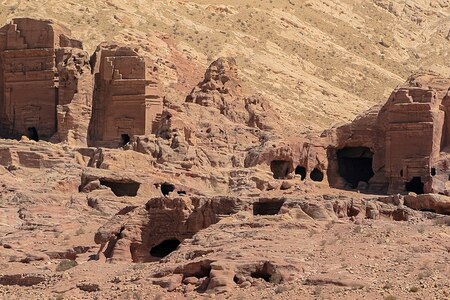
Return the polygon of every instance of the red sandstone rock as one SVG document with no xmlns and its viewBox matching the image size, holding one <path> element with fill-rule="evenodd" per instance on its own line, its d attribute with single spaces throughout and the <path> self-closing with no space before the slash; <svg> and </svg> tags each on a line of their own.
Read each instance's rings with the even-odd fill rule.
<svg viewBox="0 0 450 300">
<path fill-rule="evenodd" d="M 93 113 L 89 130 L 91 144 L 109 144 L 117 146 L 127 144 L 133 135 L 144 135 L 152 133 L 162 109 L 162 99 L 159 88 L 159 83 L 151 65 L 131 47 L 113 44 L 100 44 L 92 57 L 93 63 L 93 71 L 95 78 L 95 87 L 93 103 Z"/>
<path fill-rule="evenodd" d="M 90 117 L 90 109 L 92 94 L 92 85 L 89 73 L 89 59 L 87 53 L 83 51 L 81 42 L 69 38 L 70 33 L 68 29 L 49 21 L 18 18 L 0 29 L 0 135 L 5 138 L 15 138 L 26 135 L 35 140 L 42 139 L 48 140 L 54 136 L 57 141 L 65 141 L 81 145 L 86 143 L 86 135 L 87 123 Z"/>
<path fill-rule="evenodd" d="M 57 46 L 39 45 L 39 53 L 55 52 L 50 83 L 58 80 L 57 108 L 53 103 L 46 113 L 55 112 L 56 122 L 51 142 L 65 141 L 62 145 L 44 142 L 0 140 L 0 195 L 2 210 L 0 217 L 1 246 L 0 262 L 5 268 L 0 276 L 0 292 L 8 285 L 37 286 L 32 292 L 48 289 L 58 292 L 72 291 L 74 297 L 84 298 L 87 292 L 98 298 L 118 297 L 118 291 L 131 289 L 135 298 L 140 290 L 161 292 L 161 287 L 173 292 L 174 297 L 197 297 L 196 292 L 226 293 L 232 296 L 242 287 L 254 298 L 266 292 L 268 297 L 297 297 L 283 288 L 292 286 L 307 290 L 309 285 L 345 286 L 384 289 L 379 277 L 399 280 L 391 265 L 415 276 L 412 266 L 436 256 L 436 272 L 429 281 L 445 290 L 447 286 L 440 276 L 447 271 L 441 260 L 447 253 L 448 234 L 441 227 L 437 230 L 422 218 L 449 212 L 446 197 L 433 195 L 380 197 L 330 189 L 328 185 L 367 192 L 391 190 L 404 194 L 409 181 L 421 176 L 424 191 L 448 193 L 447 131 L 448 80 L 426 74 L 411 77 L 405 85 L 397 88 L 383 107 L 370 110 L 350 124 L 341 125 L 317 135 L 284 138 L 276 115 L 261 95 L 246 97 L 241 90 L 235 60 L 228 58 L 219 59 L 208 68 L 204 79 L 181 104 L 166 97 L 162 108 L 158 77 L 152 63 L 130 47 L 103 43 L 92 58 L 95 90 L 86 53 L 81 50 L 81 44 L 61 33 Z M 13 23 L 0 30 L 0 42 L 12 40 L 12 49 L 0 49 L 0 63 L 3 69 L 3 57 L 14 58 L 23 46 Z M 60 258 L 83 262 L 61 276 L 31 275 L 32 271 L 51 275 Z M 71 148 L 86 146 L 87 124 L 91 119 L 91 141 L 111 148 Z M 428 225 L 430 241 L 420 236 L 421 227 L 413 227 L 415 222 Z M 26 20 L 21 22 L 43 25 L 50 32 L 58 27 L 48 22 Z M 350 275 L 331 281 L 330 269 Z M 356 277 L 375 278 L 372 284 L 361 284 Z M 122 134 L 131 138 L 128 144 L 116 149 L 121 143 Z M 96 262 L 93 242 L 102 245 Z M 167 60 L 163 64 L 174 71 L 178 66 Z M 25 71 L 25 77 L 38 72 L 38 77 L 49 72 Z M 423 214 L 402 206 L 403 202 L 411 208 L 429 211 Z M 31 30 L 31 40 L 44 33 Z M 1 72 L 0 89 L 8 82 Z M 129 264 L 158 260 L 159 264 Z M 399 264 L 399 257 L 412 264 Z M 104 265 L 105 260 L 122 263 Z M 95 109 L 90 120 L 91 101 Z M 342 297 L 353 291 L 343 290 Z M 410 222 L 389 223 L 393 220 Z"/>
</svg>

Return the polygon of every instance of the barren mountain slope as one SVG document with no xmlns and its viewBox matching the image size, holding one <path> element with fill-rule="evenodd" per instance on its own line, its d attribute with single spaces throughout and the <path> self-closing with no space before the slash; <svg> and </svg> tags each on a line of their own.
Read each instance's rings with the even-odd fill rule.
<svg viewBox="0 0 450 300">
<path fill-rule="evenodd" d="M 173 39 L 175 46 L 186 59 L 200 64 L 202 69 L 217 56 L 235 56 L 238 60 L 244 85 L 248 92 L 261 92 L 270 99 L 285 121 L 304 124 L 313 129 L 319 129 L 342 120 L 347 120 L 376 103 L 384 101 L 391 90 L 412 72 L 422 69 L 430 69 L 445 75 L 450 75 L 450 69 L 446 63 L 449 55 L 447 37 L 450 26 L 450 9 L 448 0 L 413 0 L 409 1 L 365 0 L 261 0 L 257 1 L 241 0 L 218 1 L 214 0 L 179 1 L 112 0 L 102 1 L 87 0 L 67 1 L 48 0 L 44 1 L 2 0 L 0 4 L 0 24 L 16 16 L 28 16 L 55 19 L 71 28 L 75 37 L 84 41 L 87 49 L 91 51 L 103 40 L 116 40 L 139 45 L 154 58 L 173 59 L 168 53 L 167 45 L 157 45 L 154 36 Z M 184 79 L 197 82 L 200 77 Z M 299 131 L 308 130 L 302 127 Z"/>
</svg>

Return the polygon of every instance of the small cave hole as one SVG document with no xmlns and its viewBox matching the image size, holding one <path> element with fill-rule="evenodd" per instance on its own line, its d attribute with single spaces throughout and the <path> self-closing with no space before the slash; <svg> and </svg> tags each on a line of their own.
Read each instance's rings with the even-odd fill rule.
<svg viewBox="0 0 450 300">
<path fill-rule="evenodd" d="M 175 185 L 166 182 L 161 184 L 160 188 L 163 195 L 165 197 L 169 196 L 169 194 L 175 190 Z"/>
<path fill-rule="evenodd" d="M 436 173 L 436 168 L 431 168 L 431 173 L 430 171 L 431 175 L 432 176 L 436 176 L 437 172 Z"/>
<path fill-rule="evenodd" d="M 188 193 L 185 191 L 177 191 L 177 194 L 180 195 L 185 195 Z"/>
<path fill-rule="evenodd" d="M 279 160 L 275 160 L 271 162 L 270 167 L 273 174 L 274 179 L 283 179 L 287 178 L 288 175 L 290 170 L 290 163 L 289 161 Z"/>
<path fill-rule="evenodd" d="M 281 209 L 285 201 L 284 199 L 275 199 L 277 200 L 265 201 L 261 201 L 253 203 L 253 215 L 277 215 Z"/>
<path fill-rule="evenodd" d="M 130 136 L 127 134 L 121 134 L 121 140 L 122 146 L 123 146 L 127 145 L 130 141 Z"/>
<path fill-rule="evenodd" d="M 34 127 L 30 127 L 26 130 L 28 131 L 27 137 L 28 135 L 28 138 L 32 140 L 37 142 L 38 140 L 39 142 L 39 137 L 37 129 Z"/>
<path fill-rule="evenodd" d="M 316 168 L 311 172 L 310 176 L 311 180 L 318 182 L 322 182 L 324 178 L 324 173 L 320 170 Z"/>
<path fill-rule="evenodd" d="M 250 276 L 253 278 L 258 279 L 262 279 L 267 282 L 271 282 L 272 275 L 276 273 L 275 267 L 269 262 L 265 262 L 262 266 L 258 266 L 254 272 L 251 272 Z"/>
<path fill-rule="evenodd" d="M 100 180 L 101 185 L 109 187 L 114 194 L 119 197 L 128 196 L 133 197 L 137 196 L 138 191 L 140 187 L 140 183 L 134 182 L 117 182 L 105 180 Z"/>
<path fill-rule="evenodd" d="M 168 239 L 153 247 L 150 251 L 150 255 L 154 257 L 161 258 L 165 257 L 176 250 L 181 243 L 178 239 Z"/>
<path fill-rule="evenodd" d="M 233 278 L 234 283 L 239 284 L 240 280 L 238 276 L 236 274 Z"/>
<path fill-rule="evenodd" d="M 413 177 L 413 179 L 405 184 L 406 191 L 411 192 L 413 192 L 417 194 L 424 194 L 424 184 L 421 179 L 421 177 Z"/>
<path fill-rule="evenodd" d="M 404 173 L 402 169 L 400 172 L 400 176 L 403 177 Z"/>
<path fill-rule="evenodd" d="M 357 188 L 360 181 L 368 183 L 370 179 L 375 175 L 372 168 L 373 158 L 373 152 L 367 147 L 346 147 L 337 151 L 339 173 L 346 181 L 352 185 L 352 188 Z M 402 177 L 403 171 L 404 170 L 400 171 Z"/>
<path fill-rule="evenodd" d="M 257 279 L 262 279 L 267 282 L 270 282 L 271 275 L 267 273 L 260 271 L 256 271 L 251 273 L 251 277 Z"/>
<path fill-rule="evenodd" d="M 295 170 L 295 174 L 298 175 L 300 175 L 302 181 L 306 179 L 307 171 L 306 173 L 306 168 L 302 166 L 297 166 Z"/>
</svg>

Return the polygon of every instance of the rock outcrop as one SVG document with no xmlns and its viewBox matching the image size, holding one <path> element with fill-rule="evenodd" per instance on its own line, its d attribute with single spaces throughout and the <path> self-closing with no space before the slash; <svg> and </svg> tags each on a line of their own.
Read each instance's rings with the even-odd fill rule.
<svg viewBox="0 0 450 300">
<path fill-rule="evenodd" d="M 219 110 L 221 114 L 225 115 L 231 120 L 237 122 L 245 122 L 246 120 L 243 97 L 240 82 L 239 84 L 237 65 L 235 59 L 231 58 L 220 58 L 213 62 L 205 72 L 204 80 L 198 84 L 186 98 L 186 102 L 191 103 L 195 103 L 204 106 L 213 107 Z"/>
<path fill-rule="evenodd" d="M 124 210 L 114 217 L 106 224 L 99 229 L 95 236 L 95 243 L 104 245 L 108 244 L 105 254 L 107 258 L 119 261 L 121 260 L 139 262 L 158 260 L 176 249 L 183 240 L 191 237 L 200 230 L 216 223 L 224 216 L 236 213 L 241 209 L 242 202 L 236 198 L 226 197 L 217 197 L 209 199 L 200 197 L 183 198 L 153 198 L 142 207 L 131 207 Z"/>
</svg>

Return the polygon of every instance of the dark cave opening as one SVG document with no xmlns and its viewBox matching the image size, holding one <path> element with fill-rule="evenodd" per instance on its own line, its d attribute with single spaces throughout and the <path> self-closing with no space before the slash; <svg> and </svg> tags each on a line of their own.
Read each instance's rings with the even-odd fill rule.
<svg viewBox="0 0 450 300">
<path fill-rule="evenodd" d="M 150 255 L 158 258 L 162 258 L 168 255 L 176 250 L 181 243 L 178 239 L 167 239 L 169 240 L 165 240 L 159 244 L 150 249 Z"/>
<path fill-rule="evenodd" d="M 261 265 L 256 267 L 255 271 L 251 272 L 250 276 L 253 278 L 258 279 L 262 279 L 267 282 L 271 282 L 272 276 L 272 275 L 276 273 L 275 267 L 269 262 L 265 262 L 265 263 Z"/>
<path fill-rule="evenodd" d="M 253 215 L 277 215 L 279 212 L 285 201 L 284 199 L 274 199 L 276 200 L 267 201 L 261 202 L 263 201 L 254 202 L 253 205 Z"/>
<path fill-rule="evenodd" d="M 413 192 L 417 194 L 424 194 L 424 184 L 421 179 L 421 177 L 413 177 L 413 179 L 405 184 L 406 191 L 411 192 Z"/>
<path fill-rule="evenodd" d="M 290 163 L 289 161 L 279 160 L 275 160 L 271 162 L 270 167 L 273 174 L 274 179 L 283 179 L 287 178 L 288 175 L 290 170 Z"/>
<path fill-rule="evenodd" d="M 298 175 L 300 175 L 302 181 L 306 179 L 307 173 L 306 168 L 302 166 L 297 166 L 295 170 L 295 174 Z"/>
<path fill-rule="evenodd" d="M 251 277 L 257 279 L 262 279 L 267 282 L 270 282 L 271 276 L 271 275 L 265 272 L 261 271 L 256 271 L 251 273 Z"/>
<path fill-rule="evenodd" d="M 432 175 L 430 176 L 436 176 L 437 173 L 436 168 L 431 168 L 430 174 Z"/>
<path fill-rule="evenodd" d="M 338 164 L 339 172 L 340 176 L 344 178 L 347 182 L 351 184 L 352 188 L 357 188 L 359 182 L 364 182 L 368 183 L 370 179 L 375 175 L 372 168 L 373 158 L 373 152 L 369 148 L 365 147 L 346 147 L 337 151 Z"/>
<path fill-rule="evenodd" d="M 320 170 L 316 168 L 314 168 L 310 175 L 311 180 L 318 182 L 322 182 L 324 178 L 324 173 Z"/>
<path fill-rule="evenodd" d="M 37 129 L 34 127 L 30 127 L 26 130 L 28 131 L 27 135 L 29 139 L 37 142 L 38 140 L 39 142 L 39 137 Z"/>
<path fill-rule="evenodd" d="M 101 185 L 109 187 L 116 196 L 121 197 L 126 196 L 130 196 L 132 197 L 137 196 L 138 191 L 140 187 L 140 183 L 134 182 L 117 182 L 105 180 L 100 180 Z"/>
<path fill-rule="evenodd" d="M 175 190 L 175 185 L 165 182 L 166 183 L 162 183 L 160 187 L 162 193 L 165 197 L 169 196 L 169 194 Z"/>
<path fill-rule="evenodd" d="M 130 141 L 130 136 L 127 134 L 121 134 L 121 138 L 122 146 L 123 146 L 127 145 Z"/>
</svg>

